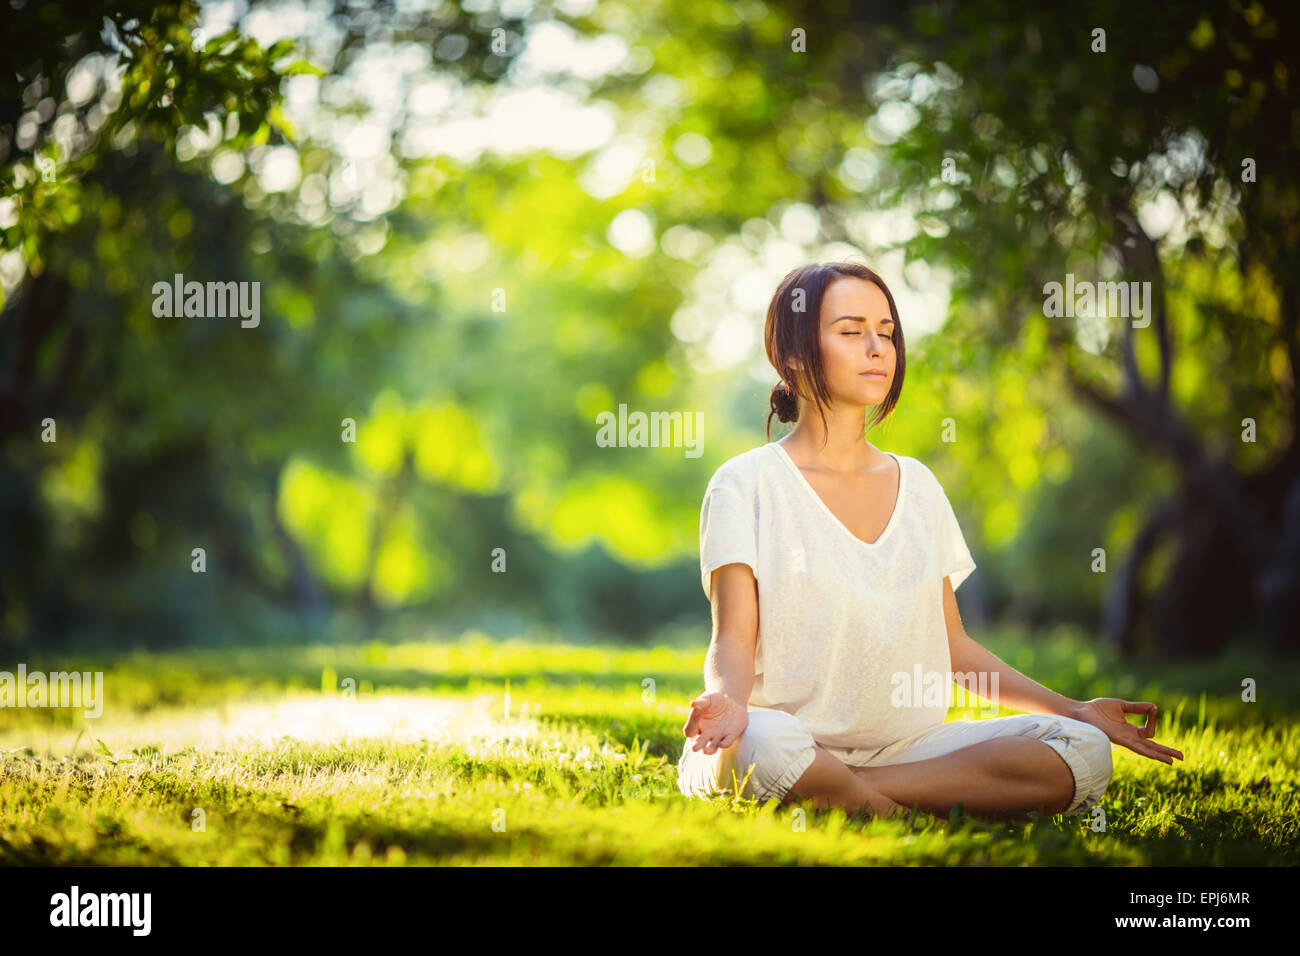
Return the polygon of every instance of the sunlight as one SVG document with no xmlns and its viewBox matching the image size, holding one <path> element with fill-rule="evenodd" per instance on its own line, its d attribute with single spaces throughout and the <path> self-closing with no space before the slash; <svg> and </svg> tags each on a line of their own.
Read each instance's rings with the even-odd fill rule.
<svg viewBox="0 0 1300 956">
<path fill-rule="evenodd" d="M 427 696 L 385 693 L 378 695 L 362 694 L 350 699 L 341 695 L 308 695 L 261 703 L 252 703 L 197 710 L 190 708 L 152 712 L 95 721 L 77 744 L 79 730 L 64 729 L 37 734 L 8 732 L 0 738 L 19 736 L 39 752 L 68 753 L 74 748 L 94 750 L 98 738 L 120 759 L 136 747 L 157 746 L 165 754 L 192 747 L 201 753 L 273 747 L 286 739 L 316 745 L 351 743 L 368 739 L 387 744 L 427 742 L 431 745 L 489 745 L 505 738 L 518 740 L 537 733 L 536 714 L 529 718 L 526 711 L 512 720 L 501 720 L 501 694 L 485 694 L 471 700 L 452 700 Z"/>
</svg>

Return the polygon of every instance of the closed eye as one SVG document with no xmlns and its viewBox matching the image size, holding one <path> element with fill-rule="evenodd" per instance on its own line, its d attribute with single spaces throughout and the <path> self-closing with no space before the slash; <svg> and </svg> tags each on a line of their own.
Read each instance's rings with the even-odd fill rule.
<svg viewBox="0 0 1300 956">
<path fill-rule="evenodd" d="M 842 332 L 841 335 L 851 336 L 862 335 L 863 333 L 856 331 Z M 880 338 L 892 342 L 892 333 L 882 333 Z"/>
</svg>

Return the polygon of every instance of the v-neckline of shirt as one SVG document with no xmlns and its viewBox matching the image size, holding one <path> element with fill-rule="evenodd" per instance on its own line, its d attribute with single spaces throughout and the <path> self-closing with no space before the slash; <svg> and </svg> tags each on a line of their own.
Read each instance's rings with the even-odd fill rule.
<svg viewBox="0 0 1300 956">
<path fill-rule="evenodd" d="M 873 550 L 884 544 L 898 522 L 899 514 L 902 509 L 906 484 L 906 472 L 902 465 L 901 458 L 893 452 L 883 452 L 896 460 L 899 472 L 896 500 L 887 524 L 882 532 L 874 542 L 867 542 L 855 535 L 834 513 L 825 502 L 784 448 L 779 442 L 772 442 L 771 446 L 775 449 L 781 459 L 788 464 L 798 482 L 804 487 L 819 507 L 843 533 L 864 549 Z"/>
</svg>

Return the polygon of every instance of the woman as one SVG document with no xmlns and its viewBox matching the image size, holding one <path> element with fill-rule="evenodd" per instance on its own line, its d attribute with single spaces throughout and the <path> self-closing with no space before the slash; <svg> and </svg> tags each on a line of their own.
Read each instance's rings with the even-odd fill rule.
<svg viewBox="0 0 1300 956">
<path fill-rule="evenodd" d="M 975 567 L 946 494 L 929 468 L 918 459 L 880 450 L 864 440 L 865 409 L 876 406 L 871 426 L 887 418 L 899 400 L 905 371 L 903 331 L 892 295 L 880 277 L 861 264 L 823 263 L 796 269 L 782 281 L 768 308 L 765 331 L 766 354 L 783 379 L 772 391 L 772 413 L 798 424 L 786 438 L 757 447 L 722 464 L 707 487 L 700 516 L 702 585 L 712 604 L 713 635 L 705 665 L 705 691 L 691 703 L 678 770 L 680 791 L 691 797 L 726 787 L 750 796 L 889 816 L 908 806 L 943 815 L 960 801 L 972 814 L 1079 813 L 1097 804 L 1112 777 L 1111 741 L 1166 764 L 1183 754 L 1153 741 L 1156 705 L 1108 698 L 1079 702 L 1054 693 L 1009 667 L 965 634 L 953 592 Z M 1028 714 L 945 723 L 948 701 L 898 688 L 923 672 L 951 685 L 952 672 L 987 674 L 1001 702 Z M 1143 728 L 1129 723 L 1124 714 L 1146 714 Z"/>
</svg>

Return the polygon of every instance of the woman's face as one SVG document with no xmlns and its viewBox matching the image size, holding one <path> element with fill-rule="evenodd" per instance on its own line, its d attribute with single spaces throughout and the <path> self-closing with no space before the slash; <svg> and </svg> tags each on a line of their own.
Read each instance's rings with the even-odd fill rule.
<svg viewBox="0 0 1300 956">
<path fill-rule="evenodd" d="M 824 292 L 820 313 L 820 343 L 824 374 L 832 397 L 863 405 L 877 405 L 883 403 L 893 383 L 896 361 L 896 354 L 892 337 L 894 326 L 887 298 L 875 283 L 855 277 L 840 277 L 833 281 Z M 883 375 L 866 373 L 883 370 Z"/>
</svg>

